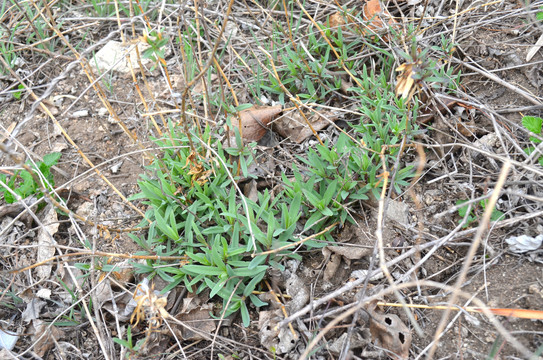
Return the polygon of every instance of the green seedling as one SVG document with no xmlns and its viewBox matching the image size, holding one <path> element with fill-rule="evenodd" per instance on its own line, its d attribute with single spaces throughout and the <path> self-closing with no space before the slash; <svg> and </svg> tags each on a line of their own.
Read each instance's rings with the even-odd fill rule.
<svg viewBox="0 0 543 360">
<path fill-rule="evenodd" d="M 525 129 L 536 135 L 541 136 L 542 131 L 543 119 L 539 117 L 527 116 L 522 117 L 522 124 Z M 529 139 L 533 144 L 537 145 L 541 143 L 541 140 L 531 135 Z M 524 150 L 529 156 L 536 150 L 536 146 L 531 146 Z M 539 165 L 543 166 L 543 156 L 537 157 Z"/>
<path fill-rule="evenodd" d="M 13 97 L 18 100 L 20 100 L 22 96 L 22 90 L 24 89 L 24 85 L 20 84 L 19 84 L 17 88 L 20 91 L 17 91 L 13 92 Z"/>
<path fill-rule="evenodd" d="M 458 209 L 458 214 L 462 219 L 459 220 L 459 223 L 461 223 L 465 217 L 466 221 L 462 228 L 468 228 L 473 223 L 477 221 L 479 217 L 479 213 L 483 213 L 486 207 L 488 200 L 484 199 L 479 202 L 480 209 L 476 208 L 472 209 L 468 215 L 468 205 L 465 206 Z M 504 213 L 494 208 L 491 214 L 490 221 L 497 221 L 503 217 Z M 458 200 L 455 205 L 460 205 L 467 202 L 469 200 Z"/>
<path fill-rule="evenodd" d="M 28 171 L 23 169 L 15 171 L 13 175 L 8 177 L 6 174 L 0 174 L 0 181 L 2 182 L 17 195 L 24 199 L 35 194 L 39 198 L 43 197 L 43 194 L 40 189 L 39 185 Z M 61 156 L 61 153 L 55 152 L 44 156 L 42 161 L 38 162 L 34 168 L 34 171 L 39 172 L 46 190 L 52 190 L 55 184 L 50 168 L 57 164 Z M 7 204 L 16 202 L 17 198 L 6 189 L 6 187 L 0 188 L 0 192 Z"/>
<path fill-rule="evenodd" d="M 145 37 L 147 44 L 151 46 L 143 52 L 142 57 L 149 60 L 153 61 L 153 65 L 150 71 L 152 71 L 155 69 L 159 62 L 164 63 L 165 51 L 164 46 L 168 43 L 169 39 L 166 37 L 164 37 L 162 32 L 152 31 L 149 35 Z"/>
<path fill-rule="evenodd" d="M 144 344 L 146 339 L 141 339 L 135 344 L 133 343 L 132 332 L 131 326 L 128 326 L 126 333 L 127 339 L 113 338 L 113 341 L 118 344 L 127 349 L 126 358 L 129 359 L 133 357 L 137 356 L 141 348 Z"/>
</svg>

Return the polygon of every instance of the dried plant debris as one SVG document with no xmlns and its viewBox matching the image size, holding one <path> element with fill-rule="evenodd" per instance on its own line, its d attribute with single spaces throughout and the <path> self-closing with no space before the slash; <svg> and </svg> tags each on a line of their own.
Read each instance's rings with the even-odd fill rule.
<svg viewBox="0 0 543 360">
<path fill-rule="evenodd" d="M 383 314 L 376 311 L 376 300 L 366 307 L 370 320 L 370 331 L 373 341 L 379 346 L 386 350 L 389 357 L 395 360 L 403 360 L 408 359 L 412 336 L 410 331 L 397 315 L 393 314 Z"/>
<path fill-rule="evenodd" d="M 217 320 L 210 317 L 213 310 L 213 303 L 206 303 L 199 305 L 190 305 L 190 304 L 192 298 L 184 299 L 184 305 L 182 311 L 174 316 L 184 325 L 179 325 L 179 323 L 174 324 L 173 329 L 174 329 L 174 333 L 184 340 L 209 340 L 210 336 L 216 329 Z"/>
<path fill-rule="evenodd" d="M 63 335 L 63 332 L 57 327 L 51 324 L 46 323 L 41 320 L 35 319 L 32 323 L 31 327 L 28 331 L 32 334 L 31 338 L 33 343 L 35 343 L 34 347 L 34 351 L 40 358 L 44 356 L 46 352 L 50 350 L 55 344 Z"/>
<path fill-rule="evenodd" d="M 309 300 L 309 292 L 307 284 L 299 277 L 294 273 L 286 280 L 286 290 L 287 294 L 291 296 L 291 300 L 288 304 L 288 309 L 291 314 L 297 311 L 307 304 Z"/>
<path fill-rule="evenodd" d="M 314 134 L 313 130 L 318 131 L 324 129 L 337 120 L 338 116 L 332 111 L 322 111 L 310 115 L 304 114 L 304 116 L 297 112 L 286 114 L 273 122 L 273 129 L 280 135 L 298 144 Z M 311 126 L 308 125 L 308 121 Z"/>
<path fill-rule="evenodd" d="M 38 235 L 38 246 L 37 261 L 38 263 L 48 259 L 54 256 L 56 242 L 53 238 L 53 235 L 58 231 L 59 225 L 56 209 L 49 205 L 44 211 L 44 216 L 41 221 L 44 226 L 39 228 Z M 36 268 L 36 273 L 40 279 L 45 279 L 49 278 L 53 266 L 49 264 L 45 264 Z"/>
<path fill-rule="evenodd" d="M 283 354 L 290 353 L 294 348 L 296 346 L 298 335 L 297 333 L 292 333 L 288 327 L 283 327 L 279 328 L 277 325 L 283 319 L 283 315 L 280 309 L 278 309 L 271 311 L 260 311 L 258 325 L 259 330 L 260 342 L 264 348 L 271 350 L 271 349 L 275 349 L 276 354 Z"/>
<path fill-rule="evenodd" d="M 257 142 L 265 135 L 269 128 L 268 126 L 275 117 L 282 112 L 282 105 L 277 105 L 275 106 L 254 106 L 239 113 L 240 121 L 234 118 L 232 118 L 232 125 L 240 130 L 241 135 L 244 140 L 251 142 Z M 240 127 L 240 123 L 241 121 L 241 129 Z"/>
</svg>

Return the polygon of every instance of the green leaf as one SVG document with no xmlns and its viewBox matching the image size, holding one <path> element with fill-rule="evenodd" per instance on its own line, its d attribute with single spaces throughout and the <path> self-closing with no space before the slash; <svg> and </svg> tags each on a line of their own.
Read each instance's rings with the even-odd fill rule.
<svg viewBox="0 0 543 360">
<path fill-rule="evenodd" d="M 116 338 L 111 339 L 116 343 L 128 349 L 132 349 L 132 345 L 127 341 L 122 339 Z"/>
<path fill-rule="evenodd" d="M 259 256 L 255 256 L 257 257 L 253 258 L 248 267 L 248 269 L 253 270 L 258 267 L 258 265 L 262 264 L 266 261 L 267 257 L 266 255 L 261 255 Z"/>
<path fill-rule="evenodd" d="M 330 208 L 327 207 L 322 210 L 321 211 L 322 215 L 331 217 L 332 215 L 333 217 L 334 213 Z"/>
<path fill-rule="evenodd" d="M 55 152 L 48 154 L 43 157 L 43 163 L 49 168 L 57 164 L 62 154 L 59 152 Z"/>
<path fill-rule="evenodd" d="M 261 300 L 256 296 L 252 294 L 250 294 L 249 297 L 252 303 L 257 307 L 267 306 L 269 304 Z"/>
<path fill-rule="evenodd" d="M 329 204 L 333 197 L 336 191 L 338 183 L 338 180 L 334 180 L 329 184 L 323 197 L 323 201 L 325 205 L 325 206 Z M 330 216 L 332 215 L 327 215 Z"/>
<path fill-rule="evenodd" d="M 263 265 L 259 265 L 251 269 L 247 268 L 244 268 L 234 269 L 233 272 L 236 276 L 246 277 L 250 276 L 254 276 L 260 274 L 261 272 L 265 272 L 268 267 L 268 266 Z"/>
<path fill-rule="evenodd" d="M 464 217 L 465 217 L 468 209 L 468 208 L 467 204 L 466 206 L 459 208 L 458 211 L 459 216 Z M 454 204 L 459 205 L 460 205 L 467 202 L 469 200 L 459 200 Z"/>
<path fill-rule="evenodd" d="M 182 269 L 186 272 L 192 275 L 201 275 L 214 276 L 218 276 L 226 272 L 216 267 L 207 266 L 203 265 L 185 265 Z"/>
<path fill-rule="evenodd" d="M 241 302 L 241 306 L 240 310 L 242 318 L 243 324 L 245 327 L 249 327 L 250 325 L 250 318 L 248 310 L 246 305 L 245 302 Z"/>
<path fill-rule="evenodd" d="M 211 290 L 209 297 L 211 298 L 217 294 L 226 284 L 228 280 L 227 278 L 221 280 L 213 286 L 209 286 L 211 284 L 207 282 L 207 278 L 206 280 L 206 284 L 212 289 Z"/>
<path fill-rule="evenodd" d="M 160 214 L 158 211 L 155 211 L 155 217 L 157 226 L 162 232 L 165 235 L 174 241 L 178 239 L 179 237 L 176 231 L 169 226 L 168 225 L 166 221 Z"/>
<path fill-rule="evenodd" d="M 257 284 L 260 283 L 266 273 L 266 271 L 262 271 L 251 279 L 251 280 L 246 286 L 243 292 L 243 294 L 245 297 L 249 296 L 253 292 Z"/>
<path fill-rule="evenodd" d="M 543 119 L 539 117 L 528 116 L 524 116 L 522 119 L 522 125 L 529 131 L 536 134 L 541 134 L 543 122 Z"/>
</svg>

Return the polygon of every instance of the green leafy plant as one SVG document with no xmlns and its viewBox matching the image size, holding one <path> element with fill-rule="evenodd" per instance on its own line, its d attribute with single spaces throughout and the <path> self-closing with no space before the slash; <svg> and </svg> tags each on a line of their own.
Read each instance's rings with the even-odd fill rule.
<svg viewBox="0 0 543 360">
<path fill-rule="evenodd" d="M 282 267 L 278 261 L 283 256 L 297 257 L 290 252 L 250 257 L 251 254 L 273 249 L 293 242 L 296 222 L 300 215 L 301 194 L 288 204 L 282 194 L 273 195 L 267 191 L 260 193 L 256 202 L 240 196 L 232 182 L 231 174 L 237 172 L 237 161 L 230 163 L 227 159 L 228 155 L 219 142 L 214 139 L 207 128 L 202 139 L 191 149 L 188 137 L 171 128 L 171 133 L 178 136 L 171 139 L 160 139 L 156 141 L 163 151 L 162 157 L 148 167 L 153 176 L 143 175 L 139 185 L 142 192 L 131 199 L 144 199 L 149 208 L 145 216 L 152 221 L 146 238 L 131 237 L 141 246 L 145 254 L 168 255 L 185 255 L 188 259 L 183 267 L 169 266 L 158 261 L 148 261 L 146 265 L 135 264 L 139 272 L 156 274 L 171 283 L 164 291 L 183 283 L 196 294 L 208 288 L 211 296 L 217 296 L 223 299 L 224 308 L 221 315 L 226 316 L 240 310 L 244 325 L 248 326 L 250 321 L 246 299 L 258 307 L 266 304 L 252 294 L 263 278 L 269 266 Z M 228 150 L 238 154 L 243 176 L 248 177 L 247 167 L 252 161 L 251 152 Z M 204 146 L 208 141 L 216 151 L 215 157 L 204 156 L 208 149 Z"/>
<path fill-rule="evenodd" d="M 479 202 L 477 207 L 471 209 L 468 215 L 468 205 L 462 207 L 458 209 L 458 214 L 462 219 L 458 220 L 460 224 L 467 215 L 465 225 L 464 223 L 463 228 L 468 228 L 472 223 L 476 222 L 480 214 L 485 211 L 488 200 L 484 199 Z M 503 217 L 504 213 L 494 208 L 491 214 L 490 221 L 496 221 Z M 458 200 L 455 205 L 460 205 L 465 203 L 469 200 Z"/>
<path fill-rule="evenodd" d="M 0 180 L 4 183 L 16 194 L 23 199 L 35 194 L 40 199 L 43 195 L 38 184 L 27 170 L 16 170 L 13 175 L 8 177 L 6 174 L 0 174 Z M 38 162 L 34 168 L 34 170 L 40 173 L 42 178 L 45 179 L 44 183 L 46 190 L 52 190 L 55 184 L 53 176 L 50 170 L 53 166 L 57 164 L 61 156 L 60 152 L 55 152 L 46 155 L 43 157 L 43 161 Z M 18 199 L 5 188 L 3 186 L 0 190 L 0 194 L 2 194 L 6 203 L 14 203 Z M 32 165 L 29 162 L 28 165 Z"/>
<path fill-rule="evenodd" d="M 537 20 L 542 21 L 543 21 L 543 6 L 538 8 L 540 9 L 538 10 L 541 10 L 537 12 L 536 15 Z"/>
<path fill-rule="evenodd" d="M 17 86 L 18 91 L 13 92 L 13 97 L 18 100 L 20 100 L 22 96 L 22 90 L 24 89 L 24 85 L 20 84 L 19 83 L 18 88 Z"/>
<path fill-rule="evenodd" d="M 113 338 L 114 342 L 122 346 L 127 349 L 127 351 L 126 358 L 129 359 L 137 355 L 146 340 L 145 338 L 141 339 L 135 344 L 133 344 L 132 331 L 131 327 L 129 325 L 126 332 L 127 339 Z"/>
<path fill-rule="evenodd" d="M 290 172 L 282 175 L 281 191 L 262 190 L 254 200 L 246 199 L 237 188 L 239 180 L 254 177 L 249 171 L 255 152 L 252 144 L 242 144 L 239 132 L 235 130 L 235 143 L 232 148 L 224 148 L 210 128 L 194 132 L 169 126 L 169 135 L 154 141 L 160 149 L 156 158 L 138 183 L 141 191 L 132 200 L 141 199 L 148 207 L 146 218 L 151 221 L 147 235 L 130 237 L 142 248 L 141 255 L 156 255 L 158 259 L 134 264 L 138 272 L 159 276 L 169 282 L 166 291 L 182 283 L 193 293 L 208 291 L 210 296 L 223 299 L 222 317 L 239 311 L 245 326 L 250 322 L 249 305 L 259 307 L 265 304 L 254 295 L 270 266 L 281 270 L 284 257 L 302 258 L 290 248 L 271 252 L 266 252 L 293 244 L 299 240 L 296 230 L 315 237 L 303 243 L 308 250 L 335 241 L 330 233 L 323 230 L 352 220 L 350 213 L 359 205 L 359 201 L 379 197 L 385 176 L 398 194 L 413 175 L 413 167 L 404 165 L 401 160 L 406 147 L 418 129 L 415 121 L 419 102 L 409 102 L 397 96 L 391 78 L 397 65 L 395 55 L 388 50 L 390 46 L 379 47 L 377 43 L 354 37 L 354 41 L 346 41 L 341 29 L 333 31 L 322 24 L 322 29 L 341 59 L 336 59 L 331 46 L 311 24 L 303 46 L 291 41 L 284 42 L 285 36 L 299 37 L 305 29 L 298 18 L 291 17 L 291 29 L 284 29 L 277 23 L 268 45 L 254 38 L 271 55 L 258 60 L 259 66 L 251 70 L 255 76 L 249 83 L 249 92 L 256 97 L 274 97 L 282 103 L 289 100 L 285 89 L 303 102 L 325 102 L 333 95 L 338 95 L 347 68 L 355 85 L 347 90 L 360 115 L 350 119 L 337 138 L 311 147 L 304 156 L 298 156 Z M 197 34 L 187 26 L 178 42 L 183 50 L 188 80 L 200 72 L 192 50 Z M 420 61 L 417 81 L 443 84 L 443 74 L 433 70 L 434 61 Z M 245 105 L 235 107 L 223 92 L 209 92 L 209 98 L 203 99 L 233 115 Z M 164 39 L 157 38 L 144 56 L 158 60 L 163 57 Z M 368 67 L 358 54 L 361 46 L 371 46 L 378 66 Z M 160 260 L 160 256 L 185 256 L 180 267 Z M 268 66 L 277 69 L 277 75 L 264 69 Z M 416 50 L 410 59 L 418 63 Z M 210 79 L 212 66 L 206 75 Z"/>
<path fill-rule="evenodd" d="M 165 50 L 164 46 L 169 42 L 168 38 L 163 36 L 162 32 L 152 31 L 149 35 L 145 37 L 147 44 L 151 46 L 143 52 L 142 57 L 151 60 L 154 64 L 150 70 L 153 71 L 156 67 L 160 61 L 164 61 L 165 54 Z"/>
<path fill-rule="evenodd" d="M 522 117 L 522 124 L 525 128 L 527 130 L 536 135 L 541 136 L 542 131 L 543 119 L 539 117 L 527 116 Z M 541 143 L 541 140 L 531 135 L 529 139 L 533 144 L 537 145 Z M 529 156 L 536 150 L 536 146 L 531 146 L 527 148 L 526 147 L 525 151 Z M 543 156 L 537 157 L 539 165 L 543 166 Z"/>
</svg>

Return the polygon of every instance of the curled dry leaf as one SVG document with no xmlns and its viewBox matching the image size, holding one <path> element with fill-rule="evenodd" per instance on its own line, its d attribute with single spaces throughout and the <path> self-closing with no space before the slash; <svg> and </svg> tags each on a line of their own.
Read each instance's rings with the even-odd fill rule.
<svg viewBox="0 0 543 360">
<path fill-rule="evenodd" d="M 268 125 L 274 118 L 276 116 L 282 112 L 282 105 L 277 105 L 275 106 L 254 106 L 248 109 L 241 111 L 239 114 L 241 121 L 241 127 L 240 132 L 244 140 L 251 142 L 260 140 L 266 133 L 268 129 Z M 239 128 L 239 121 L 233 117 L 232 122 L 233 127 Z"/>
<path fill-rule="evenodd" d="M 273 125 L 274 130 L 282 136 L 291 140 L 297 143 L 301 143 L 302 142 L 313 134 L 311 128 L 307 125 L 306 121 L 300 113 L 296 112 L 282 117 L 275 121 Z M 331 122 L 335 122 L 337 120 L 337 116 L 331 112 L 320 112 L 308 117 L 309 122 L 315 131 L 321 130 L 327 127 Z"/>
<path fill-rule="evenodd" d="M 368 305 L 367 310 L 370 317 L 370 332 L 374 341 L 381 347 L 387 350 L 387 353 L 389 357 L 395 360 L 403 360 L 408 359 L 412 336 L 410 331 L 397 315 L 391 314 L 382 314 L 376 311 L 375 310 L 377 301 L 374 301 Z"/>
<path fill-rule="evenodd" d="M 417 88 L 415 81 L 413 77 L 414 73 L 414 64 L 410 63 L 404 63 L 395 70 L 400 73 L 397 78 L 396 89 L 396 96 L 400 96 L 404 99 L 410 100 L 414 94 Z"/>
</svg>

